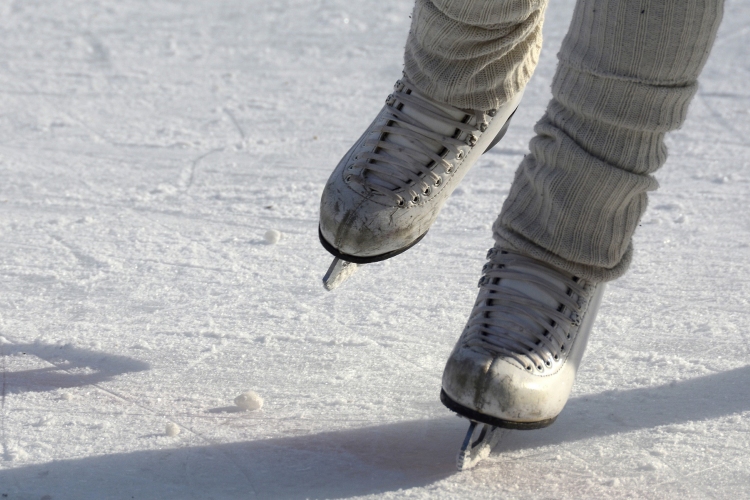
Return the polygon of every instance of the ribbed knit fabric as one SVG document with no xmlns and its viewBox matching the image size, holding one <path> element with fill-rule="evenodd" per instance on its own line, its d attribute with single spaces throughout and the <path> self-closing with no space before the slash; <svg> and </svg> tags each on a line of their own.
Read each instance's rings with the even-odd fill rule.
<svg viewBox="0 0 750 500">
<path fill-rule="evenodd" d="M 542 42 L 542 22 L 547 0 L 416 0 L 410 33 L 406 44 L 404 73 L 416 87 L 435 99 L 465 109 L 485 110 L 498 108 L 526 86 L 537 64 Z"/>
<path fill-rule="evenodd" d="M 537 123 L 529 154 L 522 161 L 501 213 L 493 227 L 497 245 L 511 247 L 593 281 L 607 281 L 618 277 L 626 271 L 632 255 L 632 236 L 646 207 L 648 191 L 658 188 L 652 175 L 666 160 L 665 133 L 679 127 L 685 120 L 688 105 L 697 89 L 696 80 L 706 60 L 720 22 L 723 4 L 722 0 L 579 0 L 568 32 L 559 55 L 559 64 L 552 86 L 553 97 L 543 118 Z M 497 95 L 488 89 L 488 99 Z"/>
</svg>

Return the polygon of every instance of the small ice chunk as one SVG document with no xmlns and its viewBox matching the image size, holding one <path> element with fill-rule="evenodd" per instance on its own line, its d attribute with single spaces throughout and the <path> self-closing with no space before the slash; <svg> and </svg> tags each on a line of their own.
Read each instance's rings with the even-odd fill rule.
<svg viewBox="0 0 750 500">
<path fill-rule="evenodd" d="M 65 401 L 70 401 L 73 399 L 73 395 L 70 393 L 66 392 L 61 395 L 61 399 Z"/>
<path fill-rule="evenodd" d="M 181 431 L 180 427 L 176 424 L 172 422 L 168 422 L 166 426 L 165 432 L 167 436 L 172 437 L 177 436 Z"/>
<path fill-rule="evenodd" d="M 281 237 L 281 232 L 277 230 L 273 229 L 269 229 L 265 234 L 264 237 L 267 243 L 272 245 L 277 243 L 280 241 Z"/>
<path fill-rule="evenodd" d="M 263 399 L 256 392 L 252 391 L 247 391 L 235 398 L 234 401 L 235 405 L 242 409 L 246 411 L 253 411 L 260 410 L 263 405 Z"/>
</svg>

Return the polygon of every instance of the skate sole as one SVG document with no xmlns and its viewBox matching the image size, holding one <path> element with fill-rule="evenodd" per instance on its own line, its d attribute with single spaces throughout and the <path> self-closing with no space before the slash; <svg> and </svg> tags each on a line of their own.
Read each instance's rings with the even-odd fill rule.
<svg viewBox="0 0 750 500">
<path fill-rule="evenodd" d="M 441 389 L 440 400 L 447 408 L 461 416 L 473 421 L 507 429 L 524 430 L 531 430 L 543 428 L 549 426 L 555 421 L 557 417 L 549 419 L 533 422 L 519 422 L 506 420 L 483 414 L 472 409 L 466 407 L 454 401 Z"/>
<path fill-rule="evenodd" d="M 335 257 L 345 261 L 357 264 L 365 264 L 383 261 L 398 255 L 408 250 L 418 243 L 427 233 L 426 231 L 415 240 L 406 246 L 396 250 L 374 256 L 365 256 L 365 257 L 350 255 L 339 251 L 328 242 L 324 237 L 319 226 L 319 239 L 323 247 L 331 254 Z"/>
</svg>

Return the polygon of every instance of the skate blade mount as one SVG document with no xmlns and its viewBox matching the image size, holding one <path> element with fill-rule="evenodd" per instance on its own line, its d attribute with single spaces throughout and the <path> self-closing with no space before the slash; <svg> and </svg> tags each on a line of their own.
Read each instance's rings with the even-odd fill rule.
<svg viewBox="0 0 750 500">
<path fill-rule="evenodd" d="M 501 428 L 487 424 L 481 424 L 475 421 L 471 421 L 468 431 L 458 454 L 456 464 L 459 471 L 464 471 L 472 468 L 477 465 L 480 461 L 489 456 L 492 449 L 509 431 L 509 429 Z"/>
<path fill-rule="evenodd" d="M 358 265 L 354 263 L 346 261 L 336 257 L 333 261 L 323 278 L 323 284 L 327 291 L 333 290 L 339 286 L 356 272 Z"/>
</svg>

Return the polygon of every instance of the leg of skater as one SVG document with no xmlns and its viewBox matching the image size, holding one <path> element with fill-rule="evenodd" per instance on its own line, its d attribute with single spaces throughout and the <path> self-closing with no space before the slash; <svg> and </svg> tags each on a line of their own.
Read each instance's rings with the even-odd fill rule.
<svg viewBox="0 0 750 500">
<path fill-rule="evenodd" d="M 665 133 L 681 126 L 717 31 L 722 11 L 722 0 L 579 0 L 559 57 L 559 64 L 553 83 L 553 97 L 543 118 L 539 121 L 527 155 L 517 171 L 510 193 L 494 226 L 495 246 L 489 253 L 475 307 L 445 369 L 441 397 L 446 406 L 471 419 L 509 428 L 539 428 L 552 423 L 567 401 L 605 283 L 624 274 L 632 257 L 632 235 L 646 206 L 648 192 L 658 186 L 651 174 L 666 161 Z"/>
<path fill-rule="evenodd" d="M 404 74 L 415 87 L 433 99 L 464 109 L 488 110 L 500 107 L 522 91 L 530 79 L 537 64 L 542 42 L 542 26 L 547 0 L 417 0 L 412 17 L 412 24 L 406 45 L 404 59 Z"/>
<path fill-rule="evenodd" d="M 537 62 L 541 44 L 541 27 L 546 0 L 417 0 L 406 47 L 404 78 L 398 82 L 379 115 L 341 161 L 331 176 L 322 195 L 320 217 L 320 239 L 325 248 L 345 262 L 367 263 L 389 258 L 407 249 L 420 240 L 435 220 L 443 204 L 478 157 L 501 137 Z"/>
</svg>

